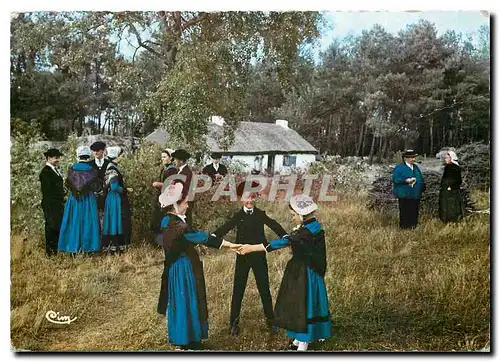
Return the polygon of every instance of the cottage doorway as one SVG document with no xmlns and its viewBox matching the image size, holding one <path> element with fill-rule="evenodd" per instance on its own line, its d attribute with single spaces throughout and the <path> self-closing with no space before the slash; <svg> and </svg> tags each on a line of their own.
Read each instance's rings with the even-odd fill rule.
<svg viewBox="0 0 500 362">
<path fill-rule="evenodd" d="M 269 175 L 273 175 L 274 173 L 275 155 L 273 155 L 269 154 L 267 158 L 267 171 Z"/>
</svg>

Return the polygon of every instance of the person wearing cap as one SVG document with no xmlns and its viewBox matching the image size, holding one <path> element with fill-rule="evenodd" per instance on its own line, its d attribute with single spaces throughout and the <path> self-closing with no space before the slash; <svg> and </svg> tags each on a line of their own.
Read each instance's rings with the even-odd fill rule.
<svg viewBox="0 0 500 362">
<path fill-rule="evenodd" d="M 167 316 L 168 341 L 178 349 L 188 349 L 194 347 L 204 339 L 208 339 L 208 313 L 205 281 L 202 264 L 195 247 L 196 244 L 203 244 L 211 248 L 236 250 L 241 246 L 224 240 L 215 235 L 193 229 L 186 221 L 186 211 L 189 206 L 186 198 L 181 198 L 184 182 L 178 182 L 165 188 L 159 198 L 160 203 L 165 214 L 161 223 L 163 240 L 162 244 L 165 252 L 164 269 L 162 275 L 160 293 L 157 308 L 157 313 Z"/>
<path fill-rule="evenodd" d="M 127 193 L 132 190 L 126 188 L 124 182 L 124 178 L 119 170 L 118 165 L 122 158 L 123 150 L 120 146 L 107 147 L 107 154 L 110 161 L 106 169 L 104 181 L 105 187 L 104 191 L 105 195 L 105 204 L 103 220 L 102 245 L 103 250 L 107 252 L 123 252 L 131 245 L 131 215 L 129 199 Z"/>
<path fill-rule="evenodd" d="M 419 211 L 421 195 L 425 190 L 425 185 L 422 173 L 418 166 L 414 163 L 418 154 L 413 150 L 406 150 L 403 155 L 403 162 L 395 167 L 392 175 L 393 189 L 394 196 L 398 199 L 399 209 L 399 226 L 403 229 L 412 229 L 416 227 L 418 223 Z"/>
<path fill-rule="evenodd" d="M 230 334 L 234 336 L 239 334 L 240 324 L 240 315 L 241 307 L 250 269 L 252 269 L 254 274 L 256 283 L 261 299 L 267 326 L 271 332 L 273 332 L 272 323 L 274 317 L 272 305 L 272 299 L 269 287 L 269 283 L 268 266 L 266 257 L 266 253 L 263 251 L 249 255 L 238 255 L 236 258 L 229 327 Z M 236 228 L 236 243 L 253 243 L 258 244 L 267 243 L 264 227 L 266 225 L 275 233 L 280 237 L 286 236 L 286 231 L 278 222 L 271 218 L 262 210 L 255 206 L 255 200 L 258 195 L 254 193 L 245 192 L 246 181 L 238 185 L 236 192 L 241 201 L 243 207 L 238 211 L 213 233 L 219 237 L 223 237 L 231 230 Z M 255 189 L 260 185 L 256 181 L 252 181 L 251 188 Z"/>
<path fill-rule="evenodd" d="M 71 192 L 66 203 L 58 243 L 58 250 L 62 252 L 76 253 L 81 252 L 96 252 L 100 250 L 99 223 L 97 205 L 96 199 L 93 192 L 99 192 L 101 185 L 98 178 L 98 172 L 89 165 L 91 154 L 91 149 L 87 146 L 79 146 L 76 151 L 78 161 L 69 168 L 66 184 Z"/>
<path fill-rule="evenodd" d="M 41 204 L 45 221 L 45 245 L 46 255 L 49 256 L 57 254 L 57 247 L 61 223 L 64 212 L 64 200 L 65 194 L 63 177 L 58 168 L 60 159 L 64 155 L 57 149 L 53 148 L 48 150 L 44 154 L 46 160 L 46 164 L 39 174 L 39 178 L 41 186 L 42 196 L 42 202 Z"/>
<path fill-rule="evenodd" d="M 104 153 L 106 148 L 106 144 L 101 141 L 95 141 L 90 147 L 94 155 L 94 159 L 90 163 L 91 166 L 98 171 L 99 179 L 103 185 L 102 190 L 104 190 L 104 178 L 107 167 L 110 161 L 104 157 Z M 105 199 L 104 192 L 96 193 L 99 214 L 101 223 L 104 210 Z"/>
<path fill-rule="evenodd" d="M 311 197 L 306 195 L 296 195 L 291 198 L 289 205 L 293 221 L 299 224 L 290 234 L 269 242 L 255 245 L 243 245 L 238 252 L 244 255 L 251 253 L 271 252 L 290 245 L 293 256 L 286 265 L 274 310 L 275 317 L 273 325 L 286 329 L 287 336 L 293 339 L 291 346 L 295 346 L 301 351 L 306 351 L 310 342 L 327 339 L 331 336 L 331 323 L 327 292 L 324 280 L 327 266 L 326 255 L 325 233 L 315 214 L 318 207 Z"/>
<path fill-rule="evenodd" d="M 162 190 L 166 185 L 164 185 L 165 181 L 168 177 L 177 173 L 177 169 L 173 163 L 171 155 L 175 150 L 167 148 L 162 151 L 161 156 L 162 168 L 158 180 L 153 182 L 152 186 L 155 188 L 153 203 L 153 213 L 151 223 L 151 229 L 155 235 L 154 240 L 158 245 L 158 242 L 161 238 L 161 231 L 160 224 L 162 219 L 162 215 L 160 205 L 158 201 L 158 198 Z"/>
<path fill-rule="evenodd" d="M 228 171 L 225 165 L 221 164 L 220 163 L 220 159 L 222 158 L 222 154 L 218 152 L 213 152 L 211 155 L 212 161 L 213 162 L 207 165 L 203 168 L 202 173 L 207 175 L 211 177 L 213 183 L 214 182 L 222 178 L 227 175 Z"/>
<path fill-rule="evenodd" d="M 172 153 L 173 162 L 177 169 L 177 174 L 184 175 L 186 176 L 186 180 L 182 182 L 187 186 L 183 190 L 182 199 L 187 197 L 192 186 L 191 184 L 193 173 L 190 167 L 188 166 L 187 161 L 191 156 L 190 153 L 183 149 L 178 149 Z M 186 214 L 188 223 L 191 224 L 193 223 L 192 216 L 192 210 L 194 206 L 194 202 L 189 200 L 189 207 Z M 177 180 L 173 182 L 178 182 Z"/>
</svg>

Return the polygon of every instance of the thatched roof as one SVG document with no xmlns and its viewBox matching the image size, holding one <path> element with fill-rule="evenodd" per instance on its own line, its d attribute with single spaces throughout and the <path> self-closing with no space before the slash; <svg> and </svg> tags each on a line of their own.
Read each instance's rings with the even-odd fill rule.
<svg viewBox="0 0 500 362">
<path fill-rule="evenodd" d="M 222 136 L 223 129 L 220 125 L 213 123 L 209 123 L 209 134 L 207 138 L 207 145 L 211 152 L 221 152 L 227 155 L 238 154 L 242 155 L 265 154 L 318 154 L 317 150 L 308 142 L 294 130 L 272 123 L 246 122 L 240 122 L 240 123 L 234 134 L 234 143 L 226 150 L 221 149 L 216 141 L 218 137 Z M 158 129 L 145 138 L 146 140 L 164 145 L 168 142 L 169 135 L 165 129 Z"/>
</svg>

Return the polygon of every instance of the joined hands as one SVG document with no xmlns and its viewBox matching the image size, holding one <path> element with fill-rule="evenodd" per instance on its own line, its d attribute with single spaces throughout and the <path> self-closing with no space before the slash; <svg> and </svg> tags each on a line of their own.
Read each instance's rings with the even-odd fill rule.
<svg viewBox="0 0 500 362">
<path fill-rule="evenodd" d="M 245 244 L 237 244 L 229 242 L 230 241 L 223 240 L 224 244 L 222 246 L 240 255 L 244 255 L 253 252 L 261 251 L 265 251 L 264 245 L 260 244 L 255 245 Z"/>
</svg>

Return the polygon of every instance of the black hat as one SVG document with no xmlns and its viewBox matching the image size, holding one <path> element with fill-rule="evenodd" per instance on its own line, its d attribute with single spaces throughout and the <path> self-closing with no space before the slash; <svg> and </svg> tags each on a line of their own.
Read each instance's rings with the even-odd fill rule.
<svg viewBox="0 0 500 362">
<path fill-rule="evenodd" d="M 211 154 L 211 158 L 214 159 L 220 159 L 222 158 L 222 154 L 218 152 L 214 152 Z"/>
<path fill-rule="evenodd" d="M 59 150 L 55 148 L 50 148 L 52 149 L 48 149 L 45 153 L 44 151 L 44 155 L 46 158 L 53 157 L 59 157 L 64 156 Z"/>
<path fill-rule="evenodd" d="M 90 147 L 91 150 L 94 151 L 105 150 L 106 146 L 106 144 L 104 142 L 100 141 L 95 141 Z"/>
<path fill-rule="evenodd" d="M 242 197 L 242 196 L 244 192 L 246 182 L 242 182 L 237 186 L 236 191 L 236 193 L 238 197 Z M 253 188 L 255 188 L 259 186 L 261 184 L 258 182 L 253 180 L 251 186 Z"/>
<path fill-rule="evenodd" d="M 418 156 L 418 152 L 417 154 L 414 150 L 411 149 L 409 149 L 405 151 L 402 156 L 403 156 L 403 158 L 415 157 Z"/>
<path fill-rule="evenodd" d="M 186 161 L 192 156 L 186 150 L 182 149 L 179 149 L 177 150 L 171 154 L 171 157 L 177 159 L 181 161 Z"/>
</svg>

